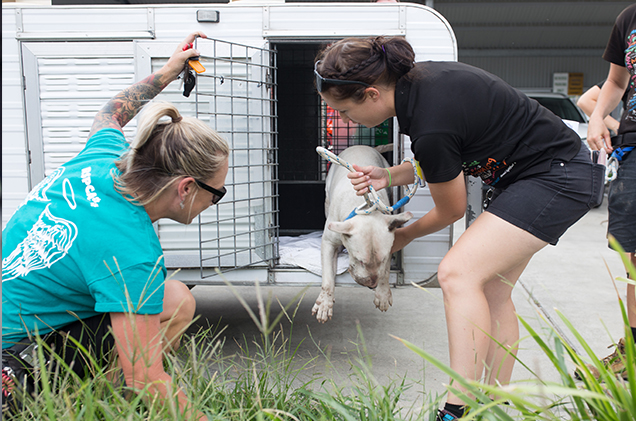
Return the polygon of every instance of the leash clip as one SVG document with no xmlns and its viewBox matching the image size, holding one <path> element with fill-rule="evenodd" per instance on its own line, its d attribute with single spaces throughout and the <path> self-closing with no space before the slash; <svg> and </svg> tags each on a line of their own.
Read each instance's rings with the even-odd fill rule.
<svg viewBox="0 0 636 421">
<path fill-rule="evenodd" d="M 606 167 L 605 176 L 605 182 L 606 184 L 612 182 L 617 177 L 617 173 L 619 164 L 619 160 L 615 157 L 611 156 L 607 163 Z"/>
<path fill-rule="evenodd" d="M 377 210 L 385 214 L 390 214 L 394 211 L 406 205 L 417 191 L 418 185 L 425 185 L 424 181 L 419 177 L 417 165 L 416 161 L 412 158 L 405 159 L 401 162 L 403 163 L 408 161 L 412 164 L 414 172 L 414 182 L 413 186 L 409 191 L 407 195 L 390 207 L 383 203 L 372 186 L 368 186 L 369 192 L 364 195 L 366 202 L 353 210 L 345 220 L 347 220 L 357 215 L 369 215 L 372 211 Z M 325 159 L 331 162 L 342 166 L 346 168 L 351 172 L 356 172 L 351 164 L 324 148 L 319 146 L 315 151 Z"/>
</svg>

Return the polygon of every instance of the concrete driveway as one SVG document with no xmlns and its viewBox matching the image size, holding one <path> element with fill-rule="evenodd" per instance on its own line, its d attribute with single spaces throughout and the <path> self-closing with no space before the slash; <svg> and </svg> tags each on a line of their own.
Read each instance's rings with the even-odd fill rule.
<svg viewBox="0 0 636 421">
<path fill-rule="evenodd" d="M 412 342 L 444 362 L 448 362 L 447 338 L 441 290 L 437 288 L 419 289 L 413 286 L 393 288 L 394 305 L 385 314 L 374 308 L 372 292 L 362 287 L 337 287 L 333 320 L 321 325 L 311 316 L 312 305 L 319 292 L 319 287 L 308 288 L 294 318 L 290 341 L 294 348 L 299 345 L 296 360 L 301 364 L 316 356 L 309 370 L 339 382 L 347 382 L 352 370 L 351 362 L 362 355 L 369 354 L 374 376 L 382 385 L 405 376 L 414 386 L 403 394 L 405 401 L 418 402 L 423 395 L 437 396 L 443 393 L 448 377 L 424 361 L 391 336 L 396 336 Z M 551 324 L 570 340 L 574 339 L 554 310 L 559 309 L 573 324 L 600 357 L 608 354 L 607 346 L 624 334 L 613 278 L 624 275 L 624 269 L 617 254 L 606 247 L 607 208 L 605 204 L 590 212 L 564 235 L 556 247 L 547 246 L 533 258 L 512 294 L 518 313 L 536 329 L 544 329 Z M 218 324 L 226 327 L 224 353 L 231 354 L 238 351 L 237 341 L 244 344 L 244 337 L 250 341 L 260 333 L 229 287 L 198 286 L 193 289 L 201 325 Z M 542 378 L 557 380 L 557 375 L 547 358 L 522 327 L 519 358 Z M 262 287 L 263 297 L 273 300 L 273 313 L 278 313 L 277 299 L 285 306 L 302 290 L 298 287 Z M 252 287 L 235 287 L 237 291 L 257 314 L 256 288 Z M 533 378 L 532 374 L 517 363 L 512 382 Z M 462 235 L 464 220 L 455 225 L 456 236 Z M 286 338 L 290 338 L 290 323 L 282 323 Z M 624 298 L 625 284 L 618 282 L 618 290 Z M 581 346 L 573 342 L 574 350 L 583 351 Z"/>
</svg>

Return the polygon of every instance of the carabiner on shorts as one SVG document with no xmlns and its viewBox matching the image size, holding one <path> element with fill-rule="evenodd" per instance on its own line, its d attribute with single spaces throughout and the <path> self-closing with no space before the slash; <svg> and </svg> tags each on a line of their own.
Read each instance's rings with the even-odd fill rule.
<svg viewBox="0 0 636 421">
<path fill-rule="evenodd" d="M 617 176 L 618 167 L 627 154 L 635 148 L 632 146 L 627 146 L 625 147 L 616 148 L 610 156 L 606 168 L 606 183 L 613 181 Z"/>
</svg>

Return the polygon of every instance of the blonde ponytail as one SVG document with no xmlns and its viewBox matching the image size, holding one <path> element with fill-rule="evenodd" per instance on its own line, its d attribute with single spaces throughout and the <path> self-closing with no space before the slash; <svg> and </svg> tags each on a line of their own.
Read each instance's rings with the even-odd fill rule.
<svg viewBox="0 0 636 421">
<path fill-rule="evenodd" d="M 121 173 L 114 176 L 115 188 L 127 199 L 142 206 L 151 202 L 158 196 L 175 180 L 184 176 L 191 176 L 198 179 L 208 179 L 214 176 L 229 154 L 229 148 L 225 140 L 212 129 L 200 120 L 190 117 L 182 117 L 176 107 L 168 102 L 153 101 L 145 107 L 139 119 L 137 134 L 129 149 L 115 164 Z M 166 116 L 170 120 L 161 120 Z"/>
</svg>

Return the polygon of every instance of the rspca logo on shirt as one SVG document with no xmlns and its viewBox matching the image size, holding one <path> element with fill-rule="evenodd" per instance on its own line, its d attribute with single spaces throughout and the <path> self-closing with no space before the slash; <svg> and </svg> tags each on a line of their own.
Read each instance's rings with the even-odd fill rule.
<svg viewBox="0 0 636 421">
<path fill-rule="evenodd" d="M 86 185 L 85 191 L 87 199 L 90 203 L 91 207 L 98 207 L 101 200 L 98 196 L 93 185 L 91 183 L 91 167 L 87 167 L 82 169 L 81 174 L 81 178 L 82 182 Z"/>
</svg>

